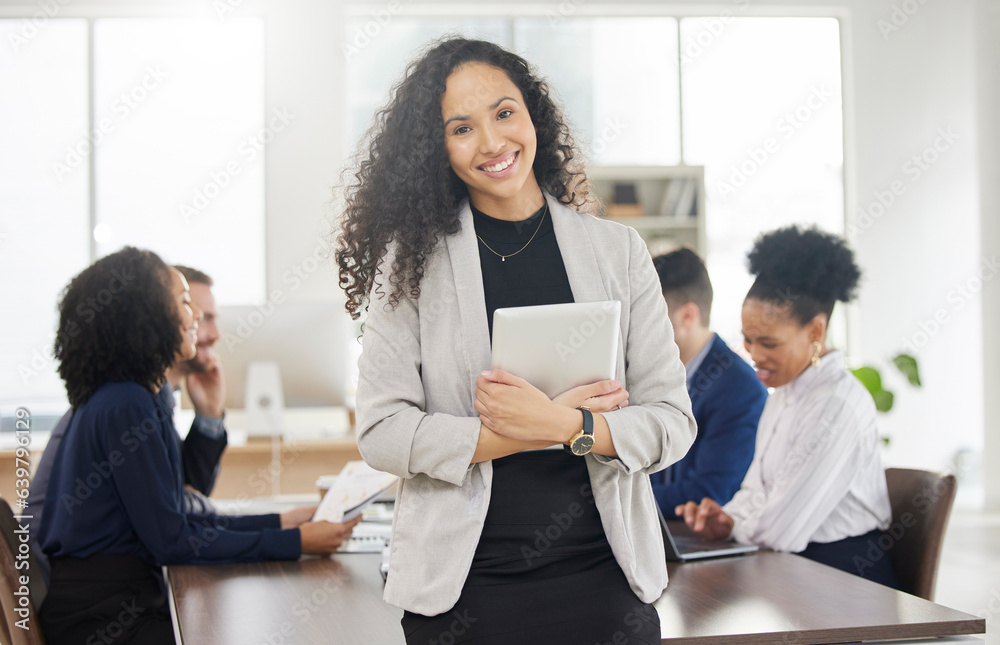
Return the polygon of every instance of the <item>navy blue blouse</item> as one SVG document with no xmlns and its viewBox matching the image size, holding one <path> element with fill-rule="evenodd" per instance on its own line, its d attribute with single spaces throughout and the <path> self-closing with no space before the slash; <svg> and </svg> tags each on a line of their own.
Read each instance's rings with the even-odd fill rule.
<svg viewBox="0 0 1000 645">
<path fill-rule="evenodd" d="M 38 530 L 42 550 L 51 557 L 86 557 L 96 554 L 134 554 L 154 564 L 247 562 L 265 559 L 297 559 L 301 554 L 301 541 L 298 529 L 281 530 L 279 515 L 241 516 L 198 515 L 183 512 L 183 478 L 180 451 L 170 411 L 169 387 L 156 395 L 137 383 L 106 383 L 76 412 L 57 453 L 45 501 L 46 511 Z"/>
</svg>

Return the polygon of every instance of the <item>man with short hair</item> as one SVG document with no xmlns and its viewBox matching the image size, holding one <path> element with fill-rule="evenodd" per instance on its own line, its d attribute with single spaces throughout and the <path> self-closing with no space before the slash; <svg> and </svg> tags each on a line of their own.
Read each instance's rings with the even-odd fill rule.
<svg viewBox="0 0 1000 645">
<path fill-rule="evenodd" d="M 731 499 L 739 488 L 753 458 L 757 424 L 767 396 L 767 390 L 758 380 L 752 367 L 730 349 L 709 327 L 713 290 L 704 262 L 691 249 L 683 248 L 654 259 L 677 345 L 687 373 L 687 386 L 698 428 L 697 438 L 685 457 L 667 469 L 651 475 L 655 498 L 666 519 L 676 519 L 675 506 L 709 496 L 723 504 Z"/>
<path fill-rule="evenodd" d="M 197 494 L 186 495 L 186 501 L 191 507 L 186 510 L 198 512 L 211 512 L 211 505 L 203 496 L 210 495 L 215 482 L 221 457 L 227 444 L 227 435 L 223 422 L 225 410 L 225 383 L 221 363 L 214 348 L 220 336 L 217 323 L 218 311 L 211 289 L 214 281 L 202 271 L 181 265 L 175 265 L 188 282 L 193 307 L 201 312 L 198 326 L 197 355 L 192 359 L 173 367 L 167 374 L 168 383 L 176 392 L 182 383 L 195 408 L 195 418 L 191 428 L 182 445 L 182 461 L 186 490 Z M 200 500 L 204 509 L 199 509 L 195 503 Z"/>
</svg>

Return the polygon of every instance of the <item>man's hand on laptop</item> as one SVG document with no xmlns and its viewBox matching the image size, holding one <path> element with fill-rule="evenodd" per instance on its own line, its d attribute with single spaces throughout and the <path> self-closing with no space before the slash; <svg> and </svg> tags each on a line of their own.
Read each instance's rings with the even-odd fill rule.
<svg viewBox="0 0 1000 645">
<path fill-rule="evenodd" d="M 614 411 L 628 406 L 628 392 L 623 388 L 618 380 L 602 380 L 594 383 L 575 387 L 557 396 L 552 400 L 556 403 L 575 409 L 584 406 L 588 407 L 592 413 L 602 413 Z"/>
<path fill-rule="evenodd" d="M 734 527 L 734 521 L 715 500 L 705 497 L 700 504 L 690 501 L 675 508 L 676 515 L 683 516 L 686 525 L 697 534 L 708 539 L 723 539 L 729 537 Z"/>
</svg>

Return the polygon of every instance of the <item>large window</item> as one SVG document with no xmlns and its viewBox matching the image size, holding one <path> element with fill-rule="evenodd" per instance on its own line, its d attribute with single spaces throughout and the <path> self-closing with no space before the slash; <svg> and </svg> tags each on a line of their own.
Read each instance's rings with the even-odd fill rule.
<svg viewBox="0 0 1000 645">
<path fill-rule="evenodd" d="M 51 355 L 57 294 L 70 278 L 90 261 L 88 117 L 87 21 L 80 20 L 54 20 L 16 50 L 13 44 L 21 37 L 22 21 L 0 20 L 0 169 L 0 292 L 3 300 L 0 333 L 0 404 L 23 405 L 62 392 L 62 384 L 55 372 Z M 73 168 L 59 175 L 52 164 L 61 162 Z"/>
<path fill-rule="evenodd" d="M 374 109 L 386 101 L 388 88 L 402 76 L 404 67 L 429 39 L 451 34 L 488 38 L 518 51 L 540 70 L 561 102 L 592 165 L 686 165 L 705 165 L 707 229 L 706 259 L 715 289 L 712 326 L 732 345 L 741 346 L 740 304 L 751 282 L 745 263 L 746 253 L 759 233 L 787 224 L 816 225 L 831 232 L 844 233 L 844 199 L 839 22 L 833 18 L 715 17 L 577 17 L 549 13 L 545 17 L 438 21 L 421 17 L 396 17 L 348 67 L 348 93 L 351 98 L 350 132 L 353 141 L 369 126 Z M 839 315 L 831 330 L 833 343 L 844 346 L 844 326 Z M 360 16 L 345 24 L 349 35 L 363 29 L 370 18 Z"/>
<path fill-rule="evenodd" d="M 25 32 L 26 20 L 0 20 L 0 270 L 5 314 L 0 322 L 0 406 L 33 405 L 38 413 L 66 405 L 51 353 L 59 293 L 71 277 L 94 260 L 127 244 L 152 249 L 169 263 L 190 263 L 214 276 L 222 304 L 257 302 L 264 297 L 264 148 L 284 127 L 281 114 L 264 114 L 264 36 L 262 19 L 231 19 L 223 22 L 167 19 L 53 19 Z"/>
<path fill-rule="evenodd" d="M 795 223 L 816 226 L 835 233 L 844 232 L 844 200 L 839 28 L 837 20 L 809 18 L 765 18 L 693 19 L 681 20 L 683 63 L 684 162 L 706 168 L 708 263 L 715 293 L 712 325 L 732 343 L 740 338 L 739 305 L 751 284 L 744 259 L 755 237 L 761 232 Z M 843 308 L 839 308 L 831 329 L 833 344 L 844 346 Z"/>
</svg>

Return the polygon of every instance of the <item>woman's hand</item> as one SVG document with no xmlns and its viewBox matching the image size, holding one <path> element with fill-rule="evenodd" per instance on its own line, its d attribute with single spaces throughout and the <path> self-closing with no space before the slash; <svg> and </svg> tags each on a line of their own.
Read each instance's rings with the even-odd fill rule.
<svg viewBox="0 0 1000 645">
<path fill-rule="evenodd" d="M 281 529 L 285 529 L 298 527 L 303 524 L 310 521 L 315 514 L 318 506 L 304 507 L 293 509 L 284 513 L 280 514 L 281 525 Z"/>
<path fill-rule="evenodd" d="M 594 413 L 610 412 L 627 406 L 629 394 L 620 384 L 619 380 L 603 380 L 594 383 L 575 387 L 555 397 L 552 402 L 575 409 L 585 405 Z"/>
<path fill-rule="evenodd" d="M 354 528 L 361 520 L 361 515 L 344 523 L 333 523 L 324 521 L 303 523 L 299 527 L 301 542 L 301 550 L 303 555 L 328 555 L 334 553 L 350 536 Z"/>
<path fill-rule="evenodd" d="M 502 370 L 484 371 L 477 381 L 476 399 L 474 406 L 480 415 L 480 421 L 488 430 L 508 438 L 526 441 L 546 441 L 558 444 L 566 441 L 573 422 L 567 423 L 567 408 L 555 405 L 545 394 L 526 381 Z"/>
<path fill-rule="evenodd" d="M 682 505 L 678 505 L 675 509 L 675 514 L 683 516 L 686 525 L 699 535 L 708 539 L 723 539 L 729 537 L 734 526 L 734 521 L 715 500 L 705 497 L 699 505 L 692 501 Z"/>
</svg>

